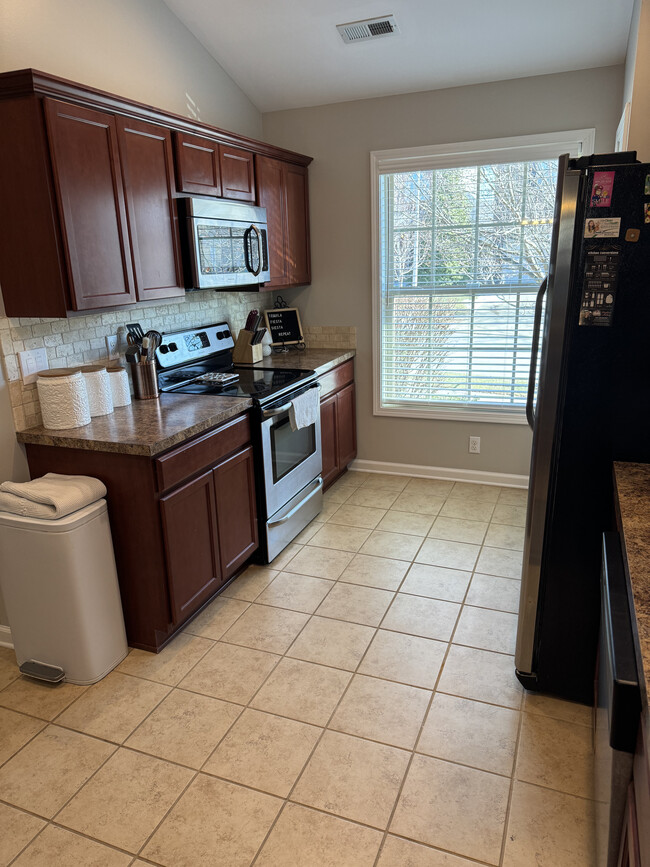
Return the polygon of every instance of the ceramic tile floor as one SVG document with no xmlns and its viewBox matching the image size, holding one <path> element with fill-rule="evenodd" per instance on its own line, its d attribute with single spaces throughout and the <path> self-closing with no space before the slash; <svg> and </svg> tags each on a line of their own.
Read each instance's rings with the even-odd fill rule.
<svg viewBox="0 0 650 867">
<path fill-rule="evenodd" d="M 157 656 L 134 650 L 114 673 L 90 688 L 41 685 L 19 677 L 12 651 L 0 648 L 0 865 L 47 867 L 141 865 L 255 867 L 464 867 L 471 865 L 593 867 L 590 712 L 587 708 L 523 693 L 514 675 L 513 657 L 525 504 L 524 491 L 470 484 L 348 472 L 326 495 L 323 513 L 270 567 L 252 566 Z"/>
</svg>

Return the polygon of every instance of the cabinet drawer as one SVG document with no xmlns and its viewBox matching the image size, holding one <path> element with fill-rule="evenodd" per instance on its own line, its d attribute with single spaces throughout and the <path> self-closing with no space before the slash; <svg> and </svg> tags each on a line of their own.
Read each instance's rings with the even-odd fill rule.
<svg viewBox="0 0 650 867">
<path fill-rule="evenodd" d="M 339 390 L 349 383 L 353 382 L 354 378 L 354 361 L 350 359 L 322 376 L 318 380 L 321 386 L 321 390 L 320 394 L 321 400 L 334 392 Z"/>
<path fill-rule="evenodd" d="M 227 455 L 250 442 L 250 423 L 248 415 L 243 415 L 167 453 L 154 461 L 159 492 L 164 491 L 179 483 L 205 468 L 215 464 Z"/>
</svg>

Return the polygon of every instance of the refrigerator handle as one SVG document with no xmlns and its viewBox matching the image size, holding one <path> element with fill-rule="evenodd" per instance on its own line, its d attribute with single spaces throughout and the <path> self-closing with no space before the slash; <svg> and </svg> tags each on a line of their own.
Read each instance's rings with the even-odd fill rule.
<svg viewBox="0 0 650 867">
<path fill-rule="evenodd" d="M 529 376 L 526 410 L 526 417 L 531 430 L 534 430 L 535 416 L 533 407 L 537 374 L 537 364 L 543 304 L 544 296 L 547 289 L 547 278 L 545 278 L 542 283 L 538 292 L 536 301 L 531 352 L 531 358 Z"/>
</svg>

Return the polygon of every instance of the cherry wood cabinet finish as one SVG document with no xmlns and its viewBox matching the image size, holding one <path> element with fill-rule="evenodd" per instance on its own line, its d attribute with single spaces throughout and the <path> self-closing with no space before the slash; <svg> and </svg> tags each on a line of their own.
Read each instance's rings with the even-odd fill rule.
<svg viewBox="0 0 650 867">
<path fill-rule="evenodd" d="M 120 117 L 116 117 L 121 158 L 137 300 L 143 301 L 184 295 L 177 220 L 173 199 L 175 192 L 173 161 L 170 131 L 156 125 Z"/>
<path fill-rule="evenodd" d="M 157 458 L 59 447 L 26 444 L 26 451 L 32 479 L 48 472 L 89 475 L 100 479 L 107 486 L 107 501 L 129 646 L 156 652 L 161 649 L 180 628 L 240 569 L 257 548 L 256 497 L 248 416 L 241 416 Z"/>
<path fill-rule="evenodd" d="M 175 132 L 174 137 L 177 187 L 178 191 L 186 193 L 216 196 L 222 196 L 221 173 L 219 161 L 219 144 L 215 141 L 186 133 Z"/>
<path fill-rule="evenodd" d="M 72 309 L 83 310 L 121 305 L 136 301 L 115 117 L 107 114 L 46 98 L 44 104 L 52 155 L 52 164 L 70 283 Z"/>
<path fill-rule="evenodd" d="M 254 164 L 254 154 L 243 149 L 219 145 L 219 163 L 221 172 L 222 196 L 225 198 L 248 202 L 254 202 L 256 198 Z"/>
<path fill-rule="evenodd" d="M 355 389 L 354 382 L 337 393 L 338 433 L 338 441 L 339 463 L 341 468 L 345 468 L 357 455 L 356 430 L 356 412 Z"/>
<path fill-rule="evenodd" d="M 44 317 L 64 317 L 71 305 L 68 288 L 67 271 L 59 230 L 56 197 L 52 181 L 47 137 L 41 99 L 33 96 L 0 101 L 0 191 L 0 281 L 7 316 Z"/>
<path fill-rule="evenodd" d="M 256 187 L 253 175 L 255 157 L 271 158 L 281 163 L 275 213 L 269 215 L 280 227 L 280 254 L 275 260 L 275 281 L 268 288 L 305 284 L 309 279 L 308 219 L 306 170 L 311 158 L 84 85 L 32 69 L 0 73 L 0 151 L 3 157 L 0 167 L 0 281 L 7 316 L 64 317 L 72 310 L 99 309 L 136 301 L 135 278 L 145 298 L 180 294 L 179 281 L 172 285 L 169 253 L 165 253 L 165 276 L 151 277 L 152 261 L 147 251 L 156 222 L 145 219 L 144 205 L 135 219 L 139 243 L 143 230 L 147 239 L 144 251 L 131 251 L 126 228 L 127 216 L 120 177 L 126 158 L 115 148 L 115 118 L 127 118 L 131 130 L 139 122 L 158 126 L 190 142 L 199 140 L 209 153 L 194 153 L 195 188 L 178 185 L 185 192 L 225 196 L 252 201 Z M 68 235 L 55 188 L 53 159 L 44 118 L 44 100 L 65 101 L 70 107 L 114 118 L 104 130 L 105 142 L 100 141 L 101 126 L 83 131 L 88 141 L 94 134 L 101 150 L 109 149 L 112 174 L 107 185 L 107 163 L 95 165 L 91 172 L 92 185 L 84 191 L 78 184 L 74 189 L 75 205 L 67 210 L 76 215 L 82 244 L 76 238 L 73 251 L 67 250 Z M 100 258 L 93 262 L 85 233 L 101 223 L 102 213 L 84 225 L 79 215 L 91 206 L 98 187 L 114 196 L 115 224 L 108 229 L 108 245 L 98 248 Z M 79 276 L 89 270 L 94 283 L 79 285 Z M 85 152 L 82 164 L 100 157 Z M 157 187 L 164 194 L 162 175 L 157 175 Z M 77 259 L 78 249 L 86 250 L 86 258 Z M 306 238 L 304 249 L 289 249 L 304 242 L 299 238 Z M 272 200 L 274 191 L 266 190 L 265 195 Z M 166 228 L 158 226 L 158 234 L 166 234 Z M 121 261 L 113 256 L 121 247 Z M 146 151 L 142 140 L 136 150 Z M 109 270 L 104 269 L 104 259 L 109 261 Z M 68 170 L 75 162 L 70 156 Z M 225 173 L 222 190 L 220 174 Z M 153 151 L 159 146 L 148 142 Z M 133 172 L 128 169 L 130 186 Z"/>
<path fill-rule="evenodd" d="M 323 466 L 322 473 L 325 490 L 346 471 L 348 465 L 356 456 L 357 451 L 356 440 L 356 410 L 353 361 L 349 360 L 320 377 L 318 381 L 321 385 L 321 442 Z"/>
<path fill-rule="evenodd" d="M 175 622 L 181 622 L 190 615 L 217 590 L 221 583 L 222 574 L 218 549 L 215 488 L 213 472 L 209 471 L 160 499 L 167 562 L 172 613 Z"/>
<path fill-rule="evenodd" d="M 258 547 L 258 535 L 254 472 L 253 449 L 249 446 L 217 465 L 213 472 L 215 480 L 214 486 L 217 511 L 217 521 L 221 570 L 224 580 L 230 578 Z"/>
<path fill-rule="evenodd" d="M 241 448 L 251 441 L 250 421 L 248 414 L 235 418 L 219 427 L 216 431 L 212 430 L 168 452 L 154 460 L 157 476 L 159 490 L 164 491 L 206 468 L 213 465 L 227 455 Z"/>
<path fill-rule="evenodd" d="M 340 474 L 338 454 L 337 409 L 337 395 L 334 394 L 320 402 L 322 469 L 323 487 L 328 488 Z"/>
<path fill-rule="evenodd" d="M 309 215 L 307 173 L 306 167 L 267 157 L 256 156 L 256 179 L 258 204 L 266 208 L 269 240 L 270 279 L 262 289 L 266 291 L 308 284 L 311 280 L 310 265 Z"/>
</svg>

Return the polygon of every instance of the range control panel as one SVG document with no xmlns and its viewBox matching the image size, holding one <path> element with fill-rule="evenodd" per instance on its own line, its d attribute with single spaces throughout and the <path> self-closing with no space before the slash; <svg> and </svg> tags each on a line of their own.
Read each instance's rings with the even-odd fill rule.
<svg viewBox="0 0 650 867">
<path fill-rule="evenodd" d="M 173 333 L 167 333 L 163 335 L 163 340 L 156 352 L 156 357 L 159 367 L 164 369 L 176 366 L 183 363 L 198 363 L 203 359 L 223 350 L 233 348 L 234 342 L 228 322 Z"/>
<path fill-rule="evenodd" d="M 606 327 L 611 325 L 616 295 L 616 287 L 618 278 L 620 254 L 619 250 L 598 250 L 587 252 L 585 263 L 581 304 L 579 318 L 579 326 L 595 326 Z"/>
</svg>

